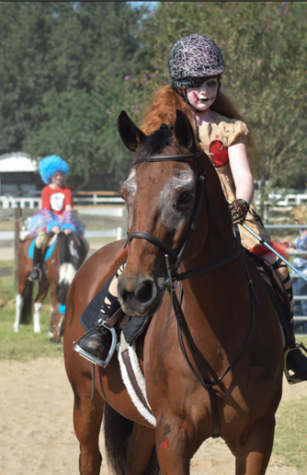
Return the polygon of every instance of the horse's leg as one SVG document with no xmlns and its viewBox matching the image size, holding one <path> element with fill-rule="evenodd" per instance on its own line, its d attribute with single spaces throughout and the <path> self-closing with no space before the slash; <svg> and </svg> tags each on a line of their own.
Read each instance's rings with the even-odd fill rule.
<svg viewBox="0 0 307 475">
<path fill-rule="evenodd" d="M 19 332 L 19 329 L 22 311 L 23 306 L 24 302 L 24 297 L 27 286 L 28 284 L 29 286 L 29 282 L 25 273 L 24 271 L 23 273 L 20 267 L 18 270 L 18 293 L 16 297 L 15 306 L 16 310 L 14 326 L 13 325 L 14 331 L 15 332 Z M 21 262 L 20 253 L 19 255 L 19 259 Z M 21 251 L 20 249 L 19 254 Z"/>
<path fill-rule="evenodd" d="M 102 458 L 99 448 L 99 436 L 103 413 L 104 402 L 97 390 L 95 393 L 94 401 L 91 403 L 91 381 L 87 378 L 80 376 L 85 387 L 81 387 L 81 379 L 76 386 L 72 385 L 74 392 L 74 427 L 76 436 L 80 444 L 79 471 L 81 475 L 99 475 Z"/>
<path fill-rule="evenodd" d="M 236 456 L 236 475 L 265 475 L 270 458 L 273 446 L 275 425 L 275 414 L 269 414 L 271 415 L 259 419 L 255 424 L 252 430 L 249 438 L 243 449 L 243 451 L 240 455 Z"/>
<path fill-rule="evenodd" d="M 153 429 L 134 423 L 132 432 L 128 439 L 127 452 L 127 475 L 143 475 L 143 474 L 148 466 L 151 458 L 152 450 L 155 444 L 155 429 Z"/>
<path fill-rule="evenodd" d="M 173 417 L 169 418 L 162 413 L 160 420 L 161 421 L 157 428 L 156 448 L 157 452 L 157 456 L 160 468 L 163 475 L 189 475 L 190 471 L 190 461 L 198 447 L 194 448 L 193 446 L 193 442 L 195 435 L 193 427 L 188 427 L 186 423 L 184 428 L 182 420 Z"/>
<path fill-rule="evenodd" d="M 48 283 L 40 281 L 39 284 L 38 293 L 35 299 L 34 308 L 33 323 L 34 321 L 34 332 L 37 333 L 41 333 L 40 316 L 41 309 L 43 300 L 44 300 L 47 294 L 49 288 Z"/>
<path fill-rule="evenodd" d="M 15 306 L 16 310 L 14 326 L 13 325 L 14 331 L 15 332 L 19 332 L 20 321 L 23 303 L 24 301 L 23 295 L 22 294 L 18 294 L 16 297 L 16 301 Z"/>
</svg>

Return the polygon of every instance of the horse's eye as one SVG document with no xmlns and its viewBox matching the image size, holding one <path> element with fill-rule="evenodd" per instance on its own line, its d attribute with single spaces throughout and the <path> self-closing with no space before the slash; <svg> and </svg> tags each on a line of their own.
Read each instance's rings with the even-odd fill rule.
<svg viewBox="0 0 307 475">
<path fill-rule="evenodd" d="M 177 206 L 181 207 L 182 208 L 186 207 L 191 201 L 192 199 L 193 194 L 190 192 L 186 191 L 182 193 L 181 193 L 179 197 L 177 199 Z"/>
</svg>

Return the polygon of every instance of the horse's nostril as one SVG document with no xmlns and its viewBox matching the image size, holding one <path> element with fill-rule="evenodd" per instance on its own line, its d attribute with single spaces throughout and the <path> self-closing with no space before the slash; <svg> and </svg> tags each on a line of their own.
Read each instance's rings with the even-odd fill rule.
<svg viewBox="0 0 307 475">
<path fill-rule="evenodd" d="M 153 296 L 153 283 L 150 279 L 146 281 L 142 282 L 137 289 L 135 293 L 135 299 L 141 303 L 145 303 L 151 300 Z"/>
<path fill-rule="evenodd" d="M 132 293 L 127 291 L 123 291 L 122 296 L 123 301 L 126 302 L 131 299 L 133 295 Z"/>
</svg>

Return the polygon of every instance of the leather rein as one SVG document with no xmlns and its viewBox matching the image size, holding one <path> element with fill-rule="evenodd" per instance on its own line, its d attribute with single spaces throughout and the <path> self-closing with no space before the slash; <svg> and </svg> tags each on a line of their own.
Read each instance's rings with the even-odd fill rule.
<svg viewBox="0 0 307 475">
<path fill-rule="evenodd" d="M 168 155 L 157 155 L 145 157 L 136 157 L 133 162 L 133 165 L 144 162 L 184 161 L 193 158 L 198 158 L 198 167 L 199 175 L 196 194 L 196 202 L 190 226 L 185 239 L 178 253 L 161 240 L 150 234 L 143 232 L 134 232 L 128 234 L 125 248 L 133 238 L 144 239 L 152 243 L 166 252 L 165 258 L 166 258 L 168 277 L 168 283 L 167 287 L 170 294 L 171 305 L 174 309 L 175 314 L 177 321 L 178 338 L 183 355 L 193 373 L 200 383 L 207 391 L 209 395 L 212 408 L 213 420 L 213 438 L 218 438 L 220 435 L 220 423 L 216 393 L 213 388 L 221 381 L 232 368 L 249 344 L 252 336 L 254 326 L 255 314 L 255 308 L 254 299 L 258 303 L 253 285 L 249 275 L 247 265 L 245 259 L 244 250 L 241 245 L 240 236 L 237 226 L 235 228 L 237 240 L 237 250 L 230 255 L 210 265 L 197 269 L 181 273 L 177 273 L 185 253 L 194 234 L 198 217 L 202 204 L 204 195 L 206 195 L 206 200 L 209 220 L 211 216 L 211 205 L 206 178 L 206 174 L 202 166 L 199 152 L 191 153 Z M 195 344 L 184 315 L 181 306 L 183 294 L 181 286 L 180 301 L 179 301 L 175 292 L 174 281 L 182 281 L 199 274 L 213 270 L 226 264 L 238 258 L 241 255 L 248 284 L 251 306 L 251 323 L 248 335 L 246 340 L 239 352 L 222 375 L 212 382 L 203 361 L 203 357 Z M 184 335 L 195 364 L 201 376 L 195 371 L 188 357 L 183 340 L 183 333 Z M 168 256 L 171 256 L 176 262 L 172 265 L 168 265 Z"/>
</svg>

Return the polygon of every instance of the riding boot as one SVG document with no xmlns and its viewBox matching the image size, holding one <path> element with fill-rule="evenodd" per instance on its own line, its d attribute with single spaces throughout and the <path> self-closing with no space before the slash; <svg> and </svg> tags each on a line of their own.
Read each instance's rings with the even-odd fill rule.
<svg viewBox="0 0 307 475">
<path fill-rule="evenodd" d="M 302 343 L 298 344 L 296 343 L 293 328 L 293 323 L 292 323 L 289 330 L 289 347 L 290 351 L 288 351 L 287 356 L 286 362 L 287 368 L 293 372 L 298 380 L 304 381 L 307 380 L 307 356 L 300 350 L 303 349 L 307 354 L 307 350 Z"/>
<path fill-rule="evenodd" d="M 297 344 L 295 340 L 295 336 L 293 326 L 293 296 L 292 285 L 290 276 L 288 272 L 287 265 L 279 258 L 273 265 L 277 272 L 282 269 L 286 269 L 287 271 L 284 275 L 282 282 L 287 293 L 290 305 L 291 319 L 288 323 L 288 332 L 289 344 L 288 349 L 285 354 L 286 358 L 286 364 L 287 370 L 290 370 L 294 373 L 295 377 L 290 379 L 295 379 L 295 383 L 296 382 L 307 380 L 307 356 L 300 350 L 303 349 L 307 354 L 307 351 L 303 344 Z M 279 273 L 280 277 L 282 278 L 281 274 Z"/>
<path fill-rule="evenodd" d="M 89 304 L 81 316 L 81 321 L 86 322 L 85 328 L 91 328 L 85 335 L 80 338 L 76 345 L 77 351 L 81 349 L 80 355 L 86 358 L 87 353 L 98 359 L 100 359 L 109 336 L 108 331 L 103 325 L 103 322 L 108 320 L 117 312 L 120 307 L 120 304 L 117 295 L 117 290 L 118 278 L 124 268 L 124 263 L 109 280 L 104 285 L 100 291 Z"/>
<path fill-rule="evenodd" d="M 38 248 L 35 245 L 34 249 L 33 266 L 33 268 L 28 277 L 28 280 L 33 281 L 40 281 L 42 277 L 41 262 L 42 254 L 42 250 Z"/>
</svg>

